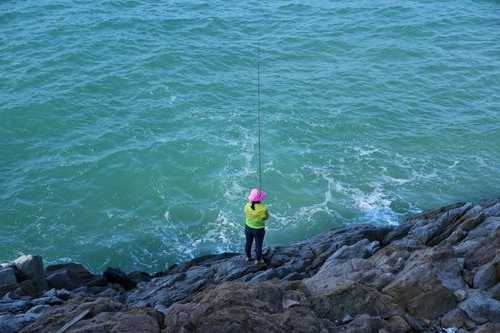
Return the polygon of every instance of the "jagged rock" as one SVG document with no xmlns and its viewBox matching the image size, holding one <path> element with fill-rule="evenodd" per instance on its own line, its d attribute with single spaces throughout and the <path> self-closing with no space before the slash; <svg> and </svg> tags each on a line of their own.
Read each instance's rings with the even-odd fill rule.
<svg viewBox="0 0 500 333">
<path fill-rule="evenodd" d="M 495 323 L 500 323 L 500 301 L 490 298 L 488 294 L 484 292 L 476 290 L 473 290 L 465 301 L 459 304 L 459 308 L 465 312 L 473 321 L 479 324 L 483 324 L 489 321 Z"/>
<path fill-rule="evenodd" d="M 17 286 L 17 281 L 15 273 L 15 270 L 11 267 L 6 267 L 4 268 L 0 268 L 0 295 L 2 295 L 12 290 L 15 290 Z"/>
<path fill-rule="evenodd" d="M 310 332 L 333 331 L 334 324 L 327 320 L 318 318 L 307 305 L 307 298 L 304 293 L 304 289 L 298 285 L 281 285 L 270 282 L 265 282 L 257 284 L 247 284 L 240 282 L 227 282 L 200 294 L 192 302 L 183 304 L 178 303 L 171 306 L 165 316 L 166 332 L 235 332 L 239 331 L 248 332 Z M 283 304 L 287 303 L 287 292 L 292 290 L 301 295 L 303 299 L 301 304 L 284 308 Z"/>
<path fill-rule="evenodd" d="M 388 332 L 389 327 L 388 323 L 383 320 L 382 318 L 378 317 L 374 317 L 366 314 L 362 314 L 351 321 L 349 323 L 338 328 L 339 331 L 347 333 L 369 333 L 376 332 L 381 333 Z"/>
<path fill-rule="evenodd" d="M 40 314 L 32 313 L 28 313 L 24 314 L 18 314 L 16 315 L 12 314 L 0 315 L 0 332 L 5 333 L 17 333 L 25 326 L 39 318 Z"/>
<path fill-rule="evenodd" d="M 1 300 L 0 303 L 0 313 L 10 312 L 12 313 L 23 312 L 27 310 L 31 306 L 29 301 L 18 299 L 20 300 Z"/>
<path fill-rule="evenodd" d="M 34 306 L 27 311 L 26 313 L 29 314 L 34 314 L 39 315 L 43 313 L 48 309 L 50 308 L 50 305 L 44 304 L 41 304 Z"/>
<path fill-rule="evenodd" d="M 457 247 L 458 254 L 465 255 L 465 261 L 464 265 L 466 269 L 472 270 L 477 267 L 481 266 L 493 260 L 496 255 L 496 250 L 500 248 L 500 217 L 491 217 L 486 219 L 474 229 L 469 232 L 467 236 Z"/>
<path fill-rule="evenodd" d="M 487 324 L 481 325 L 478 329 L 473 332 L 475 333 L 496 333 L 500 332 L 500 324 L 498 323 L 489 323 Z"/>
<path fill-rule="evenodd" d="M 104 271 L 103 275 L 109 283 L 116 283 L 122 286 L 125 290 L 129 290 L 134 289 L 137 285 L 137 283 L 133 280 L 128 277 L 125 273 L 118 269 L 109 267 Z"/>
<path fill-rule="evenodd" d="M 48 297 L 56 297 L 62 300 L 68 300 L 72 296 L 71 292 L 68 291 L 64 289 L 52 289 L 46 292 L 45 292 L 43 296 Z"/>
<path fill-rule="evenodd" d="M 59 305 L 64 303 L 63 300 L 60 299 L 54 296 L 50 297 L 43 297 L 35 299 L 34 299 L 30 302 L 34 305 Z"/>
<path fill-rule="evenodd" d="M 271 268 L 267 270 L 259 273 L 253 276 L 250 280 L 252 282 L 260 282 L 272 279 L 273 278 L 279 276 L 274 268 Z"/>
<path fill-rule="evenodd" d="M 491 262 L 484 265 L 479 268 L 474 277 L 473 283 L 474 287 L 485 290 L 493 286 L 500 281 L 500 255 L 496 255 L 498 256 Z"/>
<path fill-rule="evenodd" d="M 388 319 L 388 331 L 392 333 L 406 333 L 411 331 L 411 327 L 410 326 L 403 317 L 399 316 L 393 316 Z"/>
<path fill-rule="evenodd" d="M 45 279 L 44 272 L 43 260 L 41 256 L 26 255 L 18 258 L 12 262 L 15 266 L 21 281 L 28 280 L 33 281 L 34 290 L 34 294 L 40 294 L 47 289 L 47 283 Z"/>
<path fill-rule="evenodd" d="M 334 290 L 328 290 L 327 294 L 321 295 L 317 294 L 314 299 L 314 309 L 322 318 L 327 318 L 333 322 L 340 321 L 347 315 L 356 316 L 363 314 L 367 314 L 371 316 L 375 316 L 390 317 L 396 315 L 400 315 L 404 312 L 394 303 L 390 297 L 374 289 L 361 284 L 352 283 L 340 286 L 339 284 Z"/>
<path fill-rule="evenodd" d="M 465 312 L 458 308 L 455 308 L 443 316 L 440 321 L 442 326 L 445 327 L 449 328 L 450 327 L 461 328 L 466 326 L 470 326 L 469 322 L 471 321 L 470 320 Z"/>
<path fill-rule="evenodd" d="M 142 332 L 147 333 L 151 332 L 158 333 L 160 332 L 163 316 L 152 309 L 144 308 L 132 308 L 108 298 L 99 298 L 95 299 L 83 298 L 74 298 L 63 305 L 52 307 L 43 313 L 41 317 L 33 323 L 23 329 L 21 332 L 26 333 L 36 333 L 55 332 L 80 314 L 87 312 L 83 318 L 71 326 L 70 332 L 114 332 L 131 333 Z"/>
<path fill-rule="evenodd" d="M 64 264 L 52 265 L 47 267 L 47 279 L 49 288 L 72 290 L 76 289 L 82 286 L 91 281 L 96 277 L 88 271 L 83 265 L 74 263 L 66 263 Z"/>
<path fill-rule="evenodd" d="M 136 271 L 134 271 L 127 274 L 128 279 L 132 280 L 133 281 L 137 284 L 141 282 L 148 282 L 152 279 L 151 275 L 146 272 Z"/>
<path fill-rule="evenodd" d="M 334 289 L 339 285 L 361 280 L 364 273 L 368 273 L 373 267 L 371 263 L 365 259 L 372 255 L 374 251 L 378 248 L 379 243 L 377 241 L 371 242 L 365 238 L 350 246 L 344 245 L 330 256 L 316 274 L 310 278 L 304 280 L 305 283 L 312 292 L 319 294 L 325 294 Z"/>
<path fill-rule="evenodd" d="M 454 291 L 465 288 L 465 284 L 461 276 L 461 270 L 454 253 L 451 248 L 442 248 L 432 249 L 417 251 L 408 259 L 407 264 L 403 270 L 396 276 L 395 280 L 385 287 L 383 291 L 392 296 L 397 303 L 403 307 L 408 309 L 409 313 L 418 317 L 433 319 L 440 316 L 449 311 L 456 306 L 457 302 Z"/>
<path fill-rule="evenodd" d="M 499 301 L 500 301 L 500 282 L 493 287 L 489 290 L 490 293 L 492 297 L 493 298 Z"/>
</svg>

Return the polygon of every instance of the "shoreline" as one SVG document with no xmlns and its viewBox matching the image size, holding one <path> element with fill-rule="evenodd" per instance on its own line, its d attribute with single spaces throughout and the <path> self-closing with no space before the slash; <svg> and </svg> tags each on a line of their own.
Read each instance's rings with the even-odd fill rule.
<svg viewBox="0 0 500 333">
<path fill-rule="evenodd" d="M 412 332 L 491 332 L 500 331 L 500 198 L 472 203 L 459 203 L 425 211 L 407 218 L 398 225 L 380 225 L 360 224 L 331 229 L 310 239 L 286 245 L 266 247 L 264 252 L 265 268 L 245 263 L 243 254 L 225 253 L 203 256 L 171 266 L 166 270 L 152 274 L 137 271 L 126 273 L 117 268 L 109 268 L 100 274 L 92 274 L 82 264 L 70 263 L 45 266 L 40 256 L 23 256 L 0 266 L 0 332 L 53 332 L 71 323 L 66 332 L 82 332 L 90 329 L 126 332 L 230 332 L 234 331 L 257 332 L 267 331 L 272 332 L 321 332 Z"/>
</svg>

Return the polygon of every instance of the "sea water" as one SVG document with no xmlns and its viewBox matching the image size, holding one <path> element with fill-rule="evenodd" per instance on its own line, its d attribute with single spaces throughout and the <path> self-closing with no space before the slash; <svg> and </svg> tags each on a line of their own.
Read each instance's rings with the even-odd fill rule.
<svg viewBox="0 0 500 333">
<path fill-rule="evenodd" d="M 397 223 L 405 215 L 451 202 L 500 196 L 500 1 L 219 1 L 107 1 L 5 0 L 0 2 L 0 261 L 10 260 L 21 254 L 42 254 L 46 263 L 78 261 L 97 271 L 110 265 L 150 271 L 203 254 L 242 250 L 242 209 L 249 189 L 257 185 L 257 65 L 261 65 L 262 141 L 262 181 L 271 214 L 265 242 L 269 245 L 284 244 L 310 237 L 332 227 L 356 223 Z"/>
</svg>

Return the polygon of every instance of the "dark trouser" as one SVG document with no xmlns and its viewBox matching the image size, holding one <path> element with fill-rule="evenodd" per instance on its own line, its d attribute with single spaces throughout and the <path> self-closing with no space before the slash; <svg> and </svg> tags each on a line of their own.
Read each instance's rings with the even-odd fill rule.
<svg viewBox="0 0 500 333">
<path fill-rule="evenodd" d="M 246 236 L 245 252 L 247 257 L 251 259 L 251 250 L 253 241 L 255 238 L 255 251 L 257 260 L 262 260 L 262 249 L 263 241 L 265 233 L 265 228 L 257 229 L 245 226 L 245 238 Z"/>
</svg>

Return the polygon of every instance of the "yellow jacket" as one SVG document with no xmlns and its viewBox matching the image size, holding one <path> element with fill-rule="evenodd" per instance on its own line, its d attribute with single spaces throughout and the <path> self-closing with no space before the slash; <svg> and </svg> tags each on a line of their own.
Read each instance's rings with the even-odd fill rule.
<svg viewBox="0 0 500 333">
<path fill-rule="evenodd" d="M 265 227 L 265 221 L 268 217 L 268 210 L 265 204 L 259 203 L 255 204 L 255 211 L 251 207 L 251 203 L 247 203 L 244 207 L 244 210 L 246 219 L 245 224 L 248 226 L 255 229 L 260 229 Z"/>
</svg>

